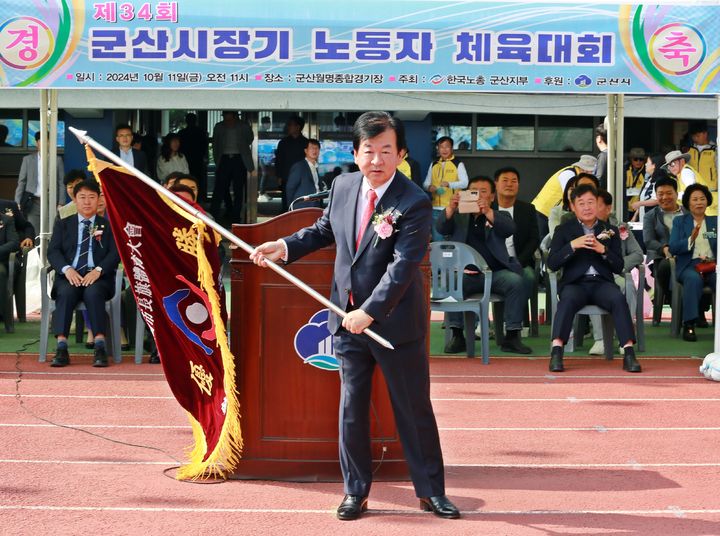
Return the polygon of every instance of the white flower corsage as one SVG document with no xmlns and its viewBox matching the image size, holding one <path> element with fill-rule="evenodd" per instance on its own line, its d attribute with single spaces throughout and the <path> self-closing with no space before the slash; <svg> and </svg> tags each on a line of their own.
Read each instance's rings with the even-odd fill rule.
<svg viewBox="0 0 720 536">
<path fill-rule="evenodd" d="M 101 247 L 103 247 L 101 241 L 104 230 L 104 226 L 101 226 L 95 225 L 90 228 L 89 232 L 90 236 L 92 236 L 100 246 Z"/>
<path fill-rule="evenodd" d="M 601 232 L 596 236 L 597 240 L 603 241 L 606 240 L 610 239 L 611 237 L 615 235 L 615 233 L 611 228 L 607 228 Z"/>
<path fill-rule="evenodd" d="M 398 220 L 402 214 L 398 211 L 394 209 L 390 209 L 380 214 L 375 214 L 372 221 L 373 227 L 376 234 L 374 245 L 376 247 L 379 239 L 384 239 L 388 238 L 397 231 L 396 226 Z"/>
</svg>

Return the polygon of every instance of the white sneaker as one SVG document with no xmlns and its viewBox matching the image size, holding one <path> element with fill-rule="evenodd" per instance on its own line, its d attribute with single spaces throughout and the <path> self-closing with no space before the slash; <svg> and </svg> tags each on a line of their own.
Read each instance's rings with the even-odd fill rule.
<svg viewBox="0 0 720 536">
<path fill-rule="evenodd" d="M 259 203 L 260 202 L 266 203 L 271 201 L 271 198 L 266 194 L 260 194 L 257 199 Z"/>
<path fill-rule="evenodd" d="M 604 355 L 604 344 L 602 340 L 598 341 L 595 341 L 589 352 L 590 355 Z"/>
<path fill-rule="evenodd" d="M 482 335 L 482 332 L 480 324 L 479 323 L 475 330 L 475 337 L 478 339 L 480 339 Z"/>
</svg>

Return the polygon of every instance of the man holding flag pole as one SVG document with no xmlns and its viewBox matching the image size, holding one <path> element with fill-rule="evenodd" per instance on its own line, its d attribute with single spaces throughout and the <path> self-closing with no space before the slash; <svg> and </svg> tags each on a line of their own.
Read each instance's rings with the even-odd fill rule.
<svg viewBox="0 0 720 536">
<path fill-rule="evenodd" d="M 341 391 L 340 414 L 340 460 L 346 495 L 337 510 L 337 517 L 342 520 L 358 519 L 367 508 L 367 499 L 372 481 L 369 410 L 372 378 L 376 364 L 381 368 L 389 390 L 399 434 L 421 508 L 444 518 L 458 518 L 460 513 L 445 495 L 443 462 L 437 427 L 430 399 L 428 359 L 426 347 L 427 307 L 419 265 L 427 252 L 431 228 L 432 209 L 428 198 L 418 186 L 396 171 L 405 143 L 403 123 L 384 112 L 367 112 L 358 118 L 353 128 L 354 160 L 361 171 L 335 178 L 328 206 L 316 223 L 284 239 L 259 245 L 250 257 L 260 267 L 279 260 L 291 262 L 334 242 L 337 246 L 331 299 L 345 314 L 342 320 L 335 314 L 330 315 L 328 329 L 335 335 L 334 348 L 340 363 Z M 391 336 L 396 348 L 391 350 L 365 337 L 362 331 L 372 326 L 381 335 Z"/>
</svg>

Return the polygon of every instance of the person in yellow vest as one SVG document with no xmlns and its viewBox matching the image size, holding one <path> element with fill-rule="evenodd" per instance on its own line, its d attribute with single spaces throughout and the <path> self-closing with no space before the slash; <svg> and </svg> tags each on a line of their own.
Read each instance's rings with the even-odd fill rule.
<svg viewBox="0 0 720 536">
<path fill-rule="evenodd" d="M 717 146 L 709 141 L 707 126 L 705 122 L 692 122 L 688 132 L 692 140 L 693 144 L 688 151 L 690 157 L 689 164 L 692 168 L 697 170 L 704 179 L 704 184 L 713 192 L 718 191 L 717 160 Z"/>
<path fill-rule="evenodd" d="M 678 150 L 674 150 L 665 155 L 665 164 L 661 167 L 666 170 L 678 181 L 678 191 L 680 198 L 687 187 L 696 183 L 704 185 L 709 187 L 708 183 L 699 171 L 689 164 L 691 154 L 682 152 Z M 717 216 L 717 196 L 713 196 L 713 201 L 706 211 L 706 215 Z"/>
<path fill-rule="evenodd" d="M 432 239 L 436 241 L 443 240 L 443 236 L 437 231 L 435 223 L 439 218 L 444 216 L 445 209 L 450 203 L 456 190 L 465 189 L 468 185 L 468 175 L 464 163 L 457 159 L 453 152 L 454 143 L 453 139 L 447 136 L 442 136 L 437 140 L 436 145 L 438 159 L 434 161 L 428 170 L 423 186 L 423 188 L 432 194 L 433 216 Z"/>
<path fill-rule="evenodd" d="M 419 187 L 423 188 L 423 180 L 419 163 L 409 156 L 409 151 L 405 148 L 400 151 L 401 160 L 399 165 L 397 166 L 397 170 L 416 183 Z"/>
<path fill-rule="evenodd" d="M 647 156 L 643 148 L 635 147 L 630 150 L 625 168 L 625 195 L 627 203 L 626 211 L 628 211 L 625 221 L 629 221 L 633 217 L 634 213 L 633 204 L 637 202 L 645 181 L 645 165 Z"/>
<path fill-rule="evenodd" d="M 548 179 L 543 187 L 531 203 L 535 206 L 537 212 L 538 226 L 541 238 L 547 235 L 549 230 L 548 218 L 553 207 L 561 203 L 564 189 L 570 179 L 583 172 L 588 173 L 594 173 L 597 165 L 597 159 L 591 155 L 582 155 L 578 161 L 557 171 Z"/>
</svg>

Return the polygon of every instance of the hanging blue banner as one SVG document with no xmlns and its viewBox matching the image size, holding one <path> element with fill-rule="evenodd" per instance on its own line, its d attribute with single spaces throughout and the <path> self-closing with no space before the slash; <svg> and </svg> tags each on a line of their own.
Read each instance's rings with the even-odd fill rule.
<svg viewBox="0 0 720 536">
<path fill-rule="evenodd" d="M 464 1 L 451 3 L 432 0 L 368 0 L 354 4 L 334 0 L 246 2 L 230 2 L 226 0 L 129 2 L 92 2 L 80 0 L 4 0 L 0 6 L 0 87 L 145 89 L 154 88 L 280 89 L 285 90 L 332 89 L 527 92 L 711 94 L 720 92 L 720 5 L 671 5 Z"/>
</svg>

